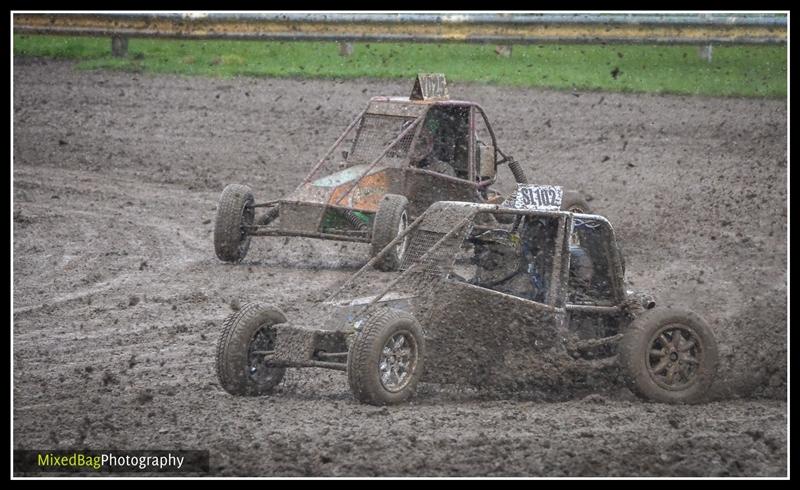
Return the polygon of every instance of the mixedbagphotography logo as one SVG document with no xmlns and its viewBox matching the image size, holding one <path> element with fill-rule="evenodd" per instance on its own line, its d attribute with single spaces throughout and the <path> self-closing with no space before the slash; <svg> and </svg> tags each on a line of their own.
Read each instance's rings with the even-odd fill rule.
<svg viewBox="0 0 800 490">
<path fill-rule="evenodd" d="M 102 473 L 209 473 L 209 452 L 205 450 L 147 450 L 131 451 L 109 450 L 14 450 L 14 473 Z"/>
</svg>

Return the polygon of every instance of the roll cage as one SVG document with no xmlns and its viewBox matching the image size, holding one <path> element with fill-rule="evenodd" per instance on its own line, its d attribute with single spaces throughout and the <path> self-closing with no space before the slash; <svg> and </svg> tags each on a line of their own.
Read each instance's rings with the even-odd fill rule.
<svg viewBox="0 0 800 490">
<path fill-rule="evenodd" d="M 479 214 L 510 214 L 526 218 L 547 220 L 554 224 L 553 246 L 550 250 L 552 264 L 546 277 L 547 293 L 543 301 L 524 300 L 543 304 L 552 308 L 579 311 L 591 311 L 603 313 L 619 312 L 626 299 L 623 281 L 622 261 L 610 223 L 603 216 L 571 213 L 566 211 L 541 211 L 512 209 L 497 205 L 443 201 L 435 204 L 409 225 L 407 229 L 328 297 L 326 302 L 341 302 L 340 296 L 384 254 L 407 236 L 409 240 L 407 251 L 399 272 L 358 314 L 363 315 L 390 292 L 399 290 L 416 295 L 430 294 L 443 281 L 460 281 L 452 270 L 465 240 L 491 229 L 506 229 L 506 225 L 499 224 L 488 226 L 475 223 Z M 588 226 L 597 231 L 595 258 L 605 260 L 599 280 L 607 281 L 608 293 L 604 301 L 574 302 L 568 293 L 570 288 L 571 238 L 576 230 Z M 492 289 L 474 285 L 494 294 L 507 294 Z"/>
</svg>

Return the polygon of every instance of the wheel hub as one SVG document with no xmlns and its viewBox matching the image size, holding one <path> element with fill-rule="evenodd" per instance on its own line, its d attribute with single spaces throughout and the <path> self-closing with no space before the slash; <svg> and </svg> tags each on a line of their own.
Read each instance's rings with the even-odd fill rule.
<svg viewBox="0 0 800 490">
<path fill-rule="evenodd" d="M 397 245 L 396 248 L 396 254 L 398 259 L 402 259 L 406 249 L 408 238 L 406 235 Z M 398 235 L 403 233 L 407 227 L 408 221 L 408 217 L 406 212 L 404 211 L 401 216 L 400 221 L 398 228 Z"/>
<path fill-rule="evenodd" d="M 405 332 L 399 332 L 389 338 L 384 345 L 379 363 L 379 369 L 380 381 L 385 389 L 392 392 L 396 392 L 402 390 L 409 382 L 416 364 L 417 349 L 416 344 L 411 335 Z"/>
<path fill-rule="evenodd" d="M 239 246 L 238 246 L 240 255 L 244 255 L 244 254 L 249 246 L 248 235 L 248 231 L 253 225 L 255 217 L 255 210 L 252 205 L 252 203 L 246 203 L 243 207 L 241 213 L 241 218 L 239 230 L 240 234 L 239 241 Z"/>
<path fill-rule="evenodd" d="M 260 382 L 269 380 L 274 374 L 273 369 L 268 366 L 263 352 L 273 351 L 275 345 L 274 332 L 266 327 L 261 327 L 254 335 L 250 343 L 248 350 L 248 373 L 253 380 Z"/>
<path fill-rule="evenodd" d="M 677 391 L 688 388 L 696 380 L 702 347 L 698 337 L 692 328 L 682 325 L 667 325 L 656 332 L 650 343 L 650 347 L 645 360 L 648 372 L 655 383 L 665 389 Z"/>
</svg>

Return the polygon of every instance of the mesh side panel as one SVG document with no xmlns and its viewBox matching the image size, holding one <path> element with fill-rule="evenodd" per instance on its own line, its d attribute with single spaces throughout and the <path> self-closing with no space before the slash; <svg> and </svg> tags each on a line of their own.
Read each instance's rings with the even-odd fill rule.
<svg viewBox="0 0 800 490">
<path fill-rule="evenodd" d="M 452 266 L 453 261 L 460 247 L 463 237 L 457 234 L 447 240 L 434 250 L 422 261 L 423 256 L 430 251 L 434 245 L 447 234 L 418 229 L 414 232 L 404 255 L 400 269 L 404 271 L 409 269 L 417 264 L 423 264 L 410 275 L 440 276 L 446 275 Z"/>
<path fill-rule="evenodd" d="M 448 203 L 439 201 L 431 205 L 425 213 L 425 219 L 420 225 L 420 229 L 430 231 L 446 233 L 453 229 L 453 227 L 473 213 L 473 209 L 471 205 L 464 203 Z"/>
<path fill-rule="evenodd" d="M 395 286 L 394 290 L 402 294 L 412 294 L 418 297 L 424 297 L 429 295 L 433 292 L 441 289 L 444 279 L 447 275 L 434 273 L 424 269 L 422 270 L 413 272 L 404 278 Z"/>
<path fill-rule="evenodd" d="M 386 147 L 405 129 L 404 125 L 411 122 L 415 118 L 408 117 L 365 114 L 356 136 L 352 151 L 347 160 L 351 163 L 370 163 L 379 156 Z M 404 159 L 408 154 L 414 133 L 413 129 L 401 139 L 386 155 L 383 159 Z"/>
<path fill-rule="evenodd" d="M 417 229 L 412 233 L 399 270 L 406 270 L 418 262 L 425 253 L 438 241 L 446 234 Z"/>
</svg>

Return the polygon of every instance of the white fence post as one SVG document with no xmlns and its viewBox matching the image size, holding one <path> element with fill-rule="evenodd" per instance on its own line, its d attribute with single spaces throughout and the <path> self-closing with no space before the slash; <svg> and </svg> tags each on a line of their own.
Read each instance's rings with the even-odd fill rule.
<svg viewBox="0 0 800 490">
<path fill-rule="evenodd" d="M 352 55 L 353 51 L 353 44 L 349 42 L 340 42 L 339 45 L 339 52 L 340 56 L 348 57 Z"/>
<path fill-rule="evenodd" d="M 702 59 L 710 63 L 712 60 L 712 44 L 704 45 L 698 48 L 699 56 Z"/>
</svg>

